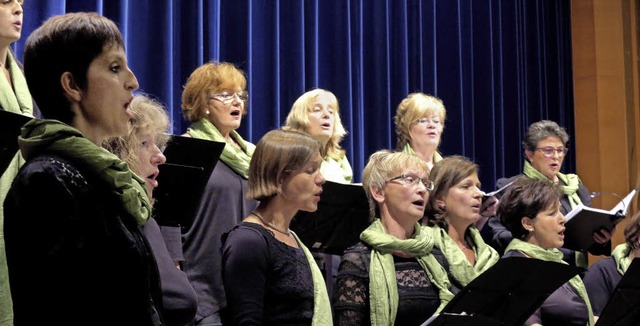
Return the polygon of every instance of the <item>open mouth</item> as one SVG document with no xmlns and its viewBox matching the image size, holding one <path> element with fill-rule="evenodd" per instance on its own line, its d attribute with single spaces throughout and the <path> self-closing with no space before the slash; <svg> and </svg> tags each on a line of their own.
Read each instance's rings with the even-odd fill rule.
<svg viewBox="0 0 640 326">
<path fill-rule="evenodd" d="M 417 201 L 413 201 L 412 204 L 417 206 L 424 207 L 425 203 L 425 201 L 423 200 L 415 200 Z"/>
<path fill-rule="evenodd" d="M 330 128 L 331 126 L 331 124 L 329 123 L 323 123 L 321 126 L 324 128 Z"/>
<path fill-rule="evenodd" d="M 231 111 L 230 115 L 234 117 L 240 117 L 241 114 L 241 110 L 237 109 L 232 111 Z"/>
<path fill-rule="evenodd" d="M 157 188 L 158 186 L 158 182 L 156 179 L 158 175 L 159 171 L 157 171 L 152 174 L 146 177 L 147 182 L 151 184 L 153 188 Z"/>
</svg>

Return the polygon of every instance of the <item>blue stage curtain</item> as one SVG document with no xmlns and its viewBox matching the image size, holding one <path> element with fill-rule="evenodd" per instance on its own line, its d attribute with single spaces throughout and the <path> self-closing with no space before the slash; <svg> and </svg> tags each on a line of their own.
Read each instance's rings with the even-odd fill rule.
<svg viewBox="0 0 640 326">
<path fill-rule="evenodd" d="M 183 133 L 187 125 L 182 118 L 180 107 L 182 88 L 190 73 L 202 63 L 212 60 L 232 62 L 245 71 L 248 77 L 249 107 L 239 133 L 254 143 L 268 131 L 281 126 L 294 100 L 305 91 L 317 87 L 328 89 L 337 95 L 344 124 L 349 133 L 343 141 L 357 181 L 369 155 L 380 148 L 395 148 L 396 140 L 393 119 L 397 105 L 410 92 L 422 91 L 442 98 L 448 111 L 441 149 L 443 155 L 461 154 L 475 160 L 481 168 L 480 178 L 486 190 L 493 189 L 496 178 L 520 174 L 523 162 L 522 137 L 529 123 L 544 119 L 555 120 L 573 135 L 574 124 L 569 0 L 276 0 L 26 0 L 23 38 L 13 46 L 20 57 L 28 34 L 49 16 L 76 11 L 95 11 L 112 19 L 119 25 L 125 36 L 128 58 L 144 92 L 155 96 L 167 106 L 172 118 L 173 133 Z M 569 152 L 564 171 L 575 171 L 575 156 Z"/>
</svg>

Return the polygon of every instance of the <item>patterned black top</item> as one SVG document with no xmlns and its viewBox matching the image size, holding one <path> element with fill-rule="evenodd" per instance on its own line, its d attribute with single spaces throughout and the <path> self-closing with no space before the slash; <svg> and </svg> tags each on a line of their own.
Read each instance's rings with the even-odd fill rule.
<svg viewBox="0 0 640 326">
<path fill-rule="evenodd" d="M 369 270 L 371 255 L 371 247 L 361 242 L 346 250 L 341 262 L 337 278 L 337 284 L 334 295 L 334 311 L 335 325 L 371 325 L 369 297 Z M 394 325 L 420 325 L 434 313 L 440 304 L 437 287 L 433 286 L 426 273 L 415 258 L 403 258 L 394 256 L 394 261 L 399 299 L 396 317 Z M 449 271 L 448 264 L 439 249 L 434 248 L 432 252 L 447 271 Z M 457 293 L 460 289 L 452 288 L 452 293 Z"/>
</svg>

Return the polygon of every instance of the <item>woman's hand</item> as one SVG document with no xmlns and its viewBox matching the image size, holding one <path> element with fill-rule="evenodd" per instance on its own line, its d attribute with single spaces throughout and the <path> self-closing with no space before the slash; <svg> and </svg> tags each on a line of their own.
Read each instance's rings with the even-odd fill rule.
<svg viewBox="0 0 640 326">
<path fill-rule="evenodd" d="M 490 217 L 495 215 L 496 213 L 499 201 L 495 196 L 492 196 L 487 199 L 483 201 L 480 208 L 480 212 L 481 216 L 486 217 Z"/>
<path fill-rule="evenodd" d="M 603 228 L 593 234 L 594 241 L 595 241 L 600 244 L 603 244 L 611 240 L 613 234 L 615 230 L 615 228 L 610 231 L 612 232 L 610 232 Z"/>
</svg>

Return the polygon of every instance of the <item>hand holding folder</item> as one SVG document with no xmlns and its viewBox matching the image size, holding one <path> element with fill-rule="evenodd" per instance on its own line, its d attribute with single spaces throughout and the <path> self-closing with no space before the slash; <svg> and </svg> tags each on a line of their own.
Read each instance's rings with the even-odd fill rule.
<svg viewBox="0 0 640 326">
<path fill-rule="evenodd" d="M 624 219 L 636 193 L 635 188 L 611 210 L 605 210 L 584 206 L 578 206 L 565 215 L 564 247 L 579 251 L 584 251 L 591 247 L 595 242 L 593 238 L 594 233 L 604 229 L 610 232 L 618 223 Z"/>
</svg>

